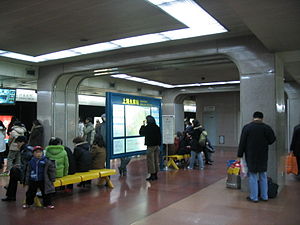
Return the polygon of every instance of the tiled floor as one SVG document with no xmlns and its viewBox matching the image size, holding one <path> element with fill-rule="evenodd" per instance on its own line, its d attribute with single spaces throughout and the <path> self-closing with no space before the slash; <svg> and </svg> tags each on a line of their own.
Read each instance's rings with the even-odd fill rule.
<svg viewBox="0 0 300 225">
<path fill-rule="evenodd" d="M 146 163 L 143 157 L 132 160 L 128 167 L 128 177 L 113 176 L 112 178 L 115 188 L 111 189 L 94 185 L 90 188 L 74 188 L 74 194 L 57 193 L 54 199 L 56 208 L 52 210 L 40 208 L 32 208 L 24 210 L 20 207 L 26 191 L 20 185 L 16 202 L 0 202 L 0 225 L 9 224 L 13 225 L 24 224 L 29 225 L 42 224 L 75 225 L 79 224 L 120 225 L 140 224 L 151 225 L 167 224 L 177 225 L 194 224 L 213 225 L 261 225 L 300 225 L 299 205 L 300 195 L 300 181 L 295 180 L 293 176 L 289 176 L 287 185 L 276 199 L 255 204 L 245 200 L 247 194 L 240 191 L 225 188 L 226 166 L 226 161 L 235 158 L 235 151 L 227 148 L 216 152 L 214 157 L 215 161 L 213 166 L 207 166 L 204 171 L 195 170 L 163 171 L 159 173 L 159 180 L 151 183 L 145 181 L 146 175 Z M 3 187 L 8 181 L 8 177 L 0 177 L 0 195 L 4 196 L 5 192 Z M 118 160 L 111 164 L 116 168 L 119 162 Z"/>
</svg>

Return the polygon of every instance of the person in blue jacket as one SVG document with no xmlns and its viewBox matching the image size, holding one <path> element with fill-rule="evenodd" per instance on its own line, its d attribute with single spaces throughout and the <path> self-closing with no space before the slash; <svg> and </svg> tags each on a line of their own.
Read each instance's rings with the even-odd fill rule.
<svg viewBox="0 0 300 225">
<path fill-rule="evenodd" d="M 55 192 L 55 188 L 53 184 L 55 180 L 55 176 L 56 172 L 54 163 L 50 160 L 44 156 L 43 151 L 44 149 L 40 146 L 35 146 L 33 149 L 33 155 L 32 159 L 28 162 L 28 169 L 26 174 L 26 178 L 28 185 L 28 189 L 26 193 L 26 203 L 22 205 L 24 209 L 28 208 L 34 203 L 34 199 L 36 195 L 38 187 L 42 193 L 43 203 L 44 207 L 51 208 L 49 209 L 54 209 L 51 199 L 51 194 Z"/>
</svg>

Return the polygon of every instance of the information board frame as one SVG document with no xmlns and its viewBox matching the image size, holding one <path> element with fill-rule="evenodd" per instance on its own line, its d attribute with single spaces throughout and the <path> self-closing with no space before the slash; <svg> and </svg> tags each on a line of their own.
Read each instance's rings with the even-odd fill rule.
<svg viewBox="0 0 300 225">
<path fill-rule="evenodd" d="M 161 103 L 161 99 L 148 97 L 125 94 L 120 93 L 106 92 L 106 130 L 107 128 L 106 146 L 108 155 L 108 159 L 112 159 L 137 155 L 146 154 L 146 147 L 144 144 L 144 138 L 138 134 L 138 132 L 143 123 L 148 112 L 155 118 L 157 123 L 162 130 L 162 120 Z M 133 143 L 135 146 L 139 146 L 135 152 L 132 147 Z M 120 112 L 117 112 L 116 109 L 121 110 Z M 134 115 L 136 117 L 133 122 Z M 130 122 L 127 118 L 131 118 Z M 123 113 L 122 110 L 122 105 L 123 107 Z M 141 141 L 143 143 L 141 146 Z M 129 131 L 127 130 L 132 129 Z"/>
</svg>

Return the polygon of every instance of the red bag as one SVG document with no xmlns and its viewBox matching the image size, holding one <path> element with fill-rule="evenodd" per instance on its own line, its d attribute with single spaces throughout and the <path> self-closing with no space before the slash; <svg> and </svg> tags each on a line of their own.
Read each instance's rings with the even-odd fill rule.
<svg viewBox="0 0 300 225">
<path fill-rule="evenodd" d="M 286 173 L 292 173 L 296 175 L 298 175 L 298 169 L 297 160 L 295 156 L 294 156 L 292 152 L 287 156 L 286 155 L 286 160 L 285 164 L 286 168 Z"/>
</svg>

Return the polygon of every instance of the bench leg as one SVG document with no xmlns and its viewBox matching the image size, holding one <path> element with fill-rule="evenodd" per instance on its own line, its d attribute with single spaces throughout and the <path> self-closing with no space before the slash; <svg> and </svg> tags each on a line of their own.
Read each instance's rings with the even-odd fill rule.
<svg viewBox="0 0 300 225">
<path fill-rule="evenodd" d="M 114 188 L 114 186 L 109 177 L 107 177 L 109 176 L 105 177 L 106 183 L 108 186 L 108 187 L 113 188 Z"/>
<path fill-rule="evenodd" d="M 41 207 L 44 205 L 41 204 L 40 199 L 36 196 L 35 195 L 34 202 L 35 206 L 37 207 Z"/>
<path fill-rule="evenodd" d="M 176 164 L 172 158 L 171 165 L 177 170 L 179 170 L 178 166 Z"/>
<path fill-rule="evenodd" d="M 169 166 L 171 165 L 173 160 L 172 159 L 169 159 L 168 163 L 167 161 L 167 167 L 171 167 Z"/>
<path fill-rule="evenodd" d="M 42 207 L 43 206 L 40 201 L 40 199 L 36 196 L 35 195 L 34 201 L 34 205 L 37 207 Z M 22 204 L 26 204 L 26 199 L 24 199 L 22 203 Z"/>
</svg>

